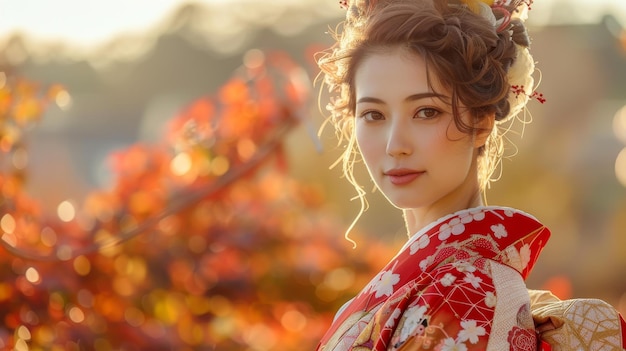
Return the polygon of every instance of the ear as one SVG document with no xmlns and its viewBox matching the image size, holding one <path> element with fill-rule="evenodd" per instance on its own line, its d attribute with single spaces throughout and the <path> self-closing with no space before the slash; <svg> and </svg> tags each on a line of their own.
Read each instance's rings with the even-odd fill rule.
<svg viewBox="0 0 626 351">
<path fill-rule="evenodd" d="M 474 126 L 476 131 L 474 137 L 474 144 L 475 148 L 479 148 L 485 145 L 487 140 L 493 129 L 495 124 L 495 113 L 490 113 L 479 118 L 476 118 Z"/>
</svg>

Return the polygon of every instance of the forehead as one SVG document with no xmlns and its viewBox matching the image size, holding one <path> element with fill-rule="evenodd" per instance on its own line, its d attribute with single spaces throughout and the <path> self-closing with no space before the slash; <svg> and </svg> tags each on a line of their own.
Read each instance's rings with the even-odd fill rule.
<svg viewBox="0 0 626 351">
<path fill-rule="evenodd" d="M 372 51 L 366 55 L 355 70 L 354 83 L 354 92 L 358 98 L 364 96 L 397 95 L 408 95 L 425 92 L 436 92 L 443 93 L 433 72 L 429 72 L 427 63 L 422 56 L 403 48 L 388 48 L 390 49 Z"/>
</svg>

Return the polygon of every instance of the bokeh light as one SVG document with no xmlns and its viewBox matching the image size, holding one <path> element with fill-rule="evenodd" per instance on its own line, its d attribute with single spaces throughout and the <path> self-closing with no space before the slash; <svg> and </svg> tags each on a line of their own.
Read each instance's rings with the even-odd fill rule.
<svg viewBox="0 0 626 351">
<path fill-rule="evenodd" d="M 191 158 L 188 153 L 181 152 L 172 159 L 170 166 L 171 170 L 173 174 L 178 176 L 182 176 L 189 172 L 192 166 L 192 162 Z"/>
<path fill-rule="evenodd" d="M 230 164 L 227 158 L 220 156 L 216 156 L 211 162 L 211 172 L 216 176 L 221 176 L 223 175 L 229 170 Z"/>
<path fill-rule="evenodd" d="M 66 200 L 67 201 L 63 201 L 58 205 L 57 210 L 57 214 L 60 219 L 65 222 L 71 222 L 75 217 L 76 213 L 74 205 L 71 202 Z"/>
<path fill-rule="evenodd" d="M 34 284 L 38 284 L 39 283 L 41 278 L 39 273 L 34 267 L 30 267 L 26 270 L 25 275 L 26 279 L 30 282 Z"/>
<path fill-rule="evenodd" d="M 615 173 L 618 180 L 625 188 L 626 186 L 626 147 L 619 152 L 619 153 L 616 159 L 615 164 Z"/>
<path fill-rule="evenodd" d="M 4 233 L 9 234 L 13 234 L 16 228 L 16 224 L 15 220 L 11 214 L 5 213 L 0 219 L 0 228 Z"/>
<path fill-rule="evenodd" d="M 624 106 L 615 113 L 613 120 L 613 131 L 618 140 L 619 140 L 626 146 L 626 110 L 626 106 Z M 615 164 L 615 173 L 616 177 L 621 184 L 626 188 L 626 147 L 624 149 L 620 151 L 616 159 Z"/>
<path fill-rule="evenodd" d="M 14 167 L 19 170 L 22 170 L 26 168 L 28 164 L 28 153 L 25 148 L 21 147 L 19 148 L 18 148 L 13 151 L 12 162 Z"/>
<path fill-rule="evenodd" d="M 624 144 L 626 144 L 626 106 L 621 107 L 615 114 L 613 121 L 613 131 L 616 137 Z"/>
<path fill-rule="evenodd" d="M 66 110 L 70 108 L 72 103 L 72 99 L 71 96 L 67 90 L 62 90 L 58 91 L 55 97 L 55 101 L 56 103 L 61 109 Z"/>
</svg>

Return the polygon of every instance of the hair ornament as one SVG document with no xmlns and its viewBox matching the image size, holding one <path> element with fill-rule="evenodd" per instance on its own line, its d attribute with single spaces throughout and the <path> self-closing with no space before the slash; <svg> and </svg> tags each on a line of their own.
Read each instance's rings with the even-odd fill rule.
<svg viewBox="0 0 626 351">
<path fill-rule="evenodd" d="M 482 14 L 484 6 L 487 6 L 487 8 L 491 8 L 494 4 L 494 0 L 461 0 L 461 3 L 463 3 L 473 12 L 478 14 Z"/>
<path fill-rule="evenodd" d="M 500 13 L 502 17 L 498 20 L 496 22 L 494 26 L 495 28 L 496 26 L 496 32 L 499 33 L 507 29 L 511 21 L 511 13 L 505 7 L 498 5 L 493 7 L 492 8 L 492 13 L 494 13 L 494 17 L 495 17 L 495 13 Z"/>
<path fill-rule="evenodd" d="M 378 0 L 339 0 L 339 6 L 347 11 L 346 18 L 347 23 L 351 25 L 356 25 L 362 21 L 371 10 L 377 1 Z"/>
<path fill-rule="evenodd" d="M 500 33 L 508 29 L 512 18 L 518 18 L 522 21 L 525 21 L 527 17 L 527 11 L 530 10 L 533 0 L 459 0 L 462 4 L 466 5 L 469 10 L 488 20 L 494 27 L 497 33 Z M 511 12 L 515 12 L 515 16 L 511 13 Z"/>
<path fill-rule="evenodd" d="M 519 95 L 523 95 L 529 99 L 534 99 L 543 104 L 547 101 L 544 97 L 543 93 L 540 93 L 536 91 L 534 91 L 530 94 L 526 93 L 525 89 L 523 85 L 512 85 L 511 87 L 511 91 L 515 94 L 515 98 L 519 98 Z"/>
<path fill-rule="evenodd" d="M 535 84 L 533 76 L 535 68 L 535 63 L 528 49 L 528 43 L 516 42 L 517 52 L 516 58 L 513 64 L 509 69 L 507 76 L 511 87 L 512 94 L 509 95 L 510 113 L 504 118 L 496 122 L 498 124 L 506 123 L 522 112 L 529 100 L 534 99 L 542 104 L 547 101 L 542 94 L 532 90 Z M 533 0 L 460 0 L 460 2 L 466 5 L 468 9 L 480 15 L 494 25 L 496 32 L 499 33 L 510 30 L 513 36 L 515 32 L 512 27 L 512 20 L 514 19 L 522 23 L 527 19 L 528 13 L 532 6 Z"/>
</svg>

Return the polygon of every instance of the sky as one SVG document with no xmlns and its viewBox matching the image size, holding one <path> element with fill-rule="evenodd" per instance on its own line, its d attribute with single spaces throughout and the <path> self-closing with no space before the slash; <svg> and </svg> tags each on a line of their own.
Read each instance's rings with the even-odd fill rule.
<svg viewBox="0 0 626 351">
<path fill-rule="evenodd" d="M 165 17 L 173 9 L 187 1 L 181 0 L 0 0 L 0 38 L 18 31 L 34 38 L 59 40 L 69 43 L 87 46 L 94 45 L 123 33 L 138 33 L 153 26 Z M 601 14 L 608 12 L 615 14 L 626 26 L 626 0 L 534 0 L 532 18 L 539 22 L 549 21 L 549 8 L 556 3 L 566 7 L 558 13 L 574 14 L 578 21 L 587 22 L 596 21 Z M 337 0 L 195 0 L 196 2 L 220 4 L 225 7 L 235 2 L 249 1 L 247 2 L 262 1 L 269 6 L 279 6 L 298 1 L 316 3 L 322 6 L 328 6 L 329 11 L 338 11 Z"/>
<path fill-rule="evenodd" d="M 78 44 L 87 44 L 104 41 L 118 34 L 126 32 L 138 32 L 146 29 L 165 17 L 167 13 L 184 2 L 179 0 L 0 0 L 0 35 L 19 31 L 33 37 L 46 39 L 61 40 Z M 217 0 L 202 0 L 198 2 L 225 2 Z"/>
</svg>

